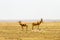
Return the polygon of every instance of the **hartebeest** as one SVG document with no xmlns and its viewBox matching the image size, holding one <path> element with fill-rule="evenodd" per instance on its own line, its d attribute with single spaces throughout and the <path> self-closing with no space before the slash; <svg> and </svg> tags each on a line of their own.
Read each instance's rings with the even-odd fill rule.
<svg viewBox="0 0 60 40">
<path fill-rule="evenodd" d="M 28 25 L 27 24 L 23 24 L 20 20 L 19 23 L 21 25 L 22 31 L 25 26 L 26 28 L 26 32 L 28 28 Z"/>
<path fill-rule="evenodd" d="M 36 23 L 32 23 L 32 31 L 34 28 L 34 26 L 38 26 L 38 30 L 39 28 L 39 26 L 43 21 L 42 17 L 40 21 Z"/>
</svg>

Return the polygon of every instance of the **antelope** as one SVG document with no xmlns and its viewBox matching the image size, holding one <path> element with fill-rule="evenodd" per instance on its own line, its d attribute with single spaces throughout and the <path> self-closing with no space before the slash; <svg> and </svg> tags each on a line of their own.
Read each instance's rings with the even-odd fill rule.
<svg viewBox="0 0 60 40">
<path fill-rule="evenodd" d="M 32 31 L 34 28 L 34 26 L 38 26 L 38 30 L 39 29 L 39 25 L 43 22 L 43 19 L 41 17 L 41 21 L 36 23 L 32 23 Z"/>
<path fill-rule="evenodd" d="M 27 31 L 28 25 L 26 24 L 22 24 L 20 20 L 19 23 L 21 25 L 22 31 L 24 27 L 26 27 L 26 31 Z"/>
</svg>

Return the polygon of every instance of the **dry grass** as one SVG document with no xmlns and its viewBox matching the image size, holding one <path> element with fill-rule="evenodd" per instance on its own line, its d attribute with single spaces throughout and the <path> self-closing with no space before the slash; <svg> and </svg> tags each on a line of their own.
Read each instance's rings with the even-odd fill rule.
<svg viewBox="0 0 60 40">
<path fill-rule="evenodd" d="M 35 30 L 31 31 L 33 30 L 31 29 L 32 27 L 31 23 L 27 23 L 28 27 L 28 31 L 26 32 L 25 28 L 22 32 L 21 29 L 21 27 L 18 22 L 0 22 L 0 40 L 60 40 L 60 22 L 45 22 L 40 25 L 40 29 L 42 30 L 38 31 L 37 29 L 37 26 L 35 26 Z"/>
</svg>

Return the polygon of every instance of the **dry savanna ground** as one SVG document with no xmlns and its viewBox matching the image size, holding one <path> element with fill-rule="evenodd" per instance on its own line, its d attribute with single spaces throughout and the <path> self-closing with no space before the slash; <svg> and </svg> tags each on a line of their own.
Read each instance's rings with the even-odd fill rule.
<svg viewBox="0 0 60 40">
<path fill-rule="evenodd" d="M 26 23 L 28 26 L 28 31 L 26 31 L 25 27 L 23 31 L 21 31 L 21 27 L 18 22 L 0 22 L 0 40 L 60 40 L 60 22 L 44 22 L 40 25 L 39 29 L 40 27 L 40 31 L 37 30 L 37 26 L 34 27 L 34 30 L 32 30 L 32 26 L 31 23 Z"/>
</svg>

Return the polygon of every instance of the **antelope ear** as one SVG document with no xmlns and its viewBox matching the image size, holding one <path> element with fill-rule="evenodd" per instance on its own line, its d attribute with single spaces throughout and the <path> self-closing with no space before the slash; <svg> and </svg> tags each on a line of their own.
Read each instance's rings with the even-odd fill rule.
<svg viewBox="0 0 60 40">
<path fill-rule="evenodd" d="M 19 22 L 21 22 L 20 20 Z"/>
</svg>

